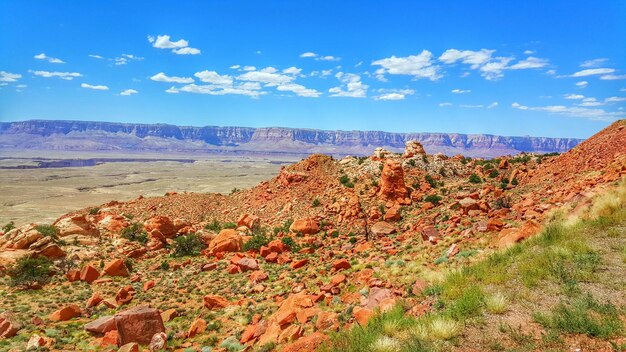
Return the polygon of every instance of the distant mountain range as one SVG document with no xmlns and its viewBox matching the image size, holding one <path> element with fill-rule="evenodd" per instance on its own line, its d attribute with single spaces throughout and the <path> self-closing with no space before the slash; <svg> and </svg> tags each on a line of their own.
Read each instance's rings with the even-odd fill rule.
<svg viewBox="0 0 626 352">
<path fill-rule="evenodd" d="M 423 144 L 427 153 L 462 154 L 468 156 L 490 157 L 523 152 L 565 152 L 580 143 L 582 139 L 535 137 L 511 137 L 482 134 L 435 133 L 397 133 L 377 131 L 337 131 L 274 127 L 257 128 L 208 126 L 204 127 L 179 126 L 164 124 L 147 124 L 80 121 L 31 120 L 16 122 L 0 122 L 0 149 L 68 150 L 73 151 L 115 151 L 188 153 L 265 154 L 304 155 L 312 153 L 325 153 L 337 156 L 354 155 L 370 155 L 377 146 L 393 151 L 402 152 L 407 141 L 416 140 Z"/>
</svg>

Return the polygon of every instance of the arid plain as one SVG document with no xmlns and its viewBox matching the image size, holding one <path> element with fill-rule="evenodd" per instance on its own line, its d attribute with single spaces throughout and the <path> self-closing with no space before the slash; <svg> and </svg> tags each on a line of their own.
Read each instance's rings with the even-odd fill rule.
<svg viewBox="0 0 626 352">
<path fill-rule="evenodd" d="M 12 220 L 17 224 L 51 222 L 63 214 L 81 208 L 99 205 L 113 200 L 126 201 L 141 196 L 158 196 L 169 192 L 229 193 L 235 188 L 241 189 L 255 186 L 261 181 L 276 176 L 281 166 L 299 160 L 295 158 L 283 157 L 180 155 L 96 153 L 48 152 L 44 154 L 35 151 L 21 152 L 0 152 L 0 191 L 3 196 L 0 202 L 0 223 L 4 224 Z M 42 157 L 46 160 L 92 159 L 97 158 L 120 159 L 125 161 L 104 162 L 94 166 L 23 169 L 9 169 L 3 168 L 38 164 L 34 161 Z M 144 161 L 131 161 L 139 159 Z"/>
</svg>

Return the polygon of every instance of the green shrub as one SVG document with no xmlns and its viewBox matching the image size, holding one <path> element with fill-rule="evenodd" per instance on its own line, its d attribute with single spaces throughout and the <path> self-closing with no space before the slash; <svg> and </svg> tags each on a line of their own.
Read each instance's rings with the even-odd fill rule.
<svg viewBox="0 0 626 352">
<path fill-rule="evenodd" d="M 291 252 L 298 252 L 301 248 L 301 246 L 297 244 L 293 238 L 291 237 L 283 237 L 281 240 L 281 242 L 289 248 Z"/>
<path fill-rule="evenodd" d="M 99 207 L 94 207 L 96 208 L 91 208 L 89 211 L 89 215 L 95 215 L 99 213 L 100 209 Z"/>
<path fill-rule="evenodd" d="M 353 188 L 354 187 L 354 183 L 351 181 L 347 175 L 343 174 L 339 179 L 340 183 L 344 186 L 349 188 Z"/>
<path fill-rule="evenodd" d="M 144 230 L 142 224 L 138 223 L 133 223 L 121 231 L 120 236 L 131 241 L 137 242 L 142 244 L 146 244 L 148 240 L 147 234 Z"/>
<path fill-rule="evenodd" d="M 10 278 L 10 285 L 14 287 L 30 288 L 46 284 L 50 279 L 52 261 L 46 257 L 29 257 L 31 256 L 18 259 L 14 265 L 7 269 L 7 273 Z"/>
<path fill-rule="evenodd" d="M 425 202 L 429 202 L 433 204 L 434 205 L 438 205 L 442 199 L 443 198 L 437 195 L 429 195 L 424 198 L 424 199 Z"/>
<path fill-rule="evenodd" d="M 513 181 L 512 179 L 511 184 L 515 186 L 519 184 L 519 180 L 518 182 L 517 178 L 513 178 Z"/>
<path fill-rule="evenodd" d="M 492 178 L 496 178 L 499 174 L 497 170 L 494 169 L 490 172 L 489 177 Z"/>
<path fill-rule="evenodd" d="M 182 235 L 174 238 L 174 240 L 172 256 L 176 257 L 189 256 L 194 256 L 199 254 L 205 246 L 201 239 L 199 235 L 195 233 L 190 233 L 192 234 Z"/>
<path fill-rule="evenodd" d="M 261 247 L 266 245 L 270 242 L 270 238 L 268 238 L 263 230 L 257 230 L 257 232 L 253 235 L 251 239 L 249 240 L 244 244 L 243 249 L 245 251 L 253 250 L 258 251 Z"/>
<path fill-rule="evenodd" d="M 15 228 L 14 222 L 12 221 L 11 221 L 4 226 L 3 226 L 2 230 L 5 234 L 6 233 Z"/>
<path fill-rule="evenodd" d="M 168 261 L 165 260 L 161 262 L 160 267 L 161 270 L 169 270 L 170 266 Z"/>
<path fill-rule="evenodd" d="M 437 188 L 437 183 L 432 176 L 427 174 L 424 178 L 427 183 L 433 188 Z"/>
<path fill-rule="evenodd" d="M 58 241 L 58 229 L 56 226 L 52 225 L 39 225 L 35 227 L 36 230 L 44 236 L 46 237 L 50 237 L 56 241 L 57 239 Z"/>
<path fill-rule="evenodd" d="M 291 226 L 293 222 L 293 219 L 288 219 L 283 222 L 282 226 L 278 227 L 274 227 L 273 231 L 274 235 L 279 235 L 277 234 L 281 232 L 285 233 L 288 233 Z"/>
<path fill-rule="evenodd" d="M 477 184 L 482 182 L 481 178 L 477 175 L 473 173 L 469 178 L 469 182 L 472 183 Z"/>
<path fill-rule="evenodd" d="M 319 199 L 317 198 L 315 198 L 312 203 L 312 207 L 316 207 L 320 205 L 321 203 Z"/>
<path fill-rule="evenodd" d="M 219 221 L 214 219 L 204 227 L 207 230 L 215 232 L 219 232 L 222 228 L 221 223 L 220 225 Z"/>
</svg>

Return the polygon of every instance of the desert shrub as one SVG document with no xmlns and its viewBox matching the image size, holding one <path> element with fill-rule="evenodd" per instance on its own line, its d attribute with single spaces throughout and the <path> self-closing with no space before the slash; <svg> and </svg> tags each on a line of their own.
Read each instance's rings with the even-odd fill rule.
<svg viewBox="0 0 626 352">
<path fill-rule="evenodd" d="M 99 214 L 97 213 L 101 210 L 100 209 L 99 207 L 94 207 L 96 208 L 91 208 L 88 213 L 90 214 L 88 215 L 94 215 Z"/>
<path fill-rule="evenodd" d="M 518 182 L 517 178 L 513 178 L 513 181 L 512 179 L 511 184 L 515 186 L 519 184 L 519 180 Z"/>
<path fill-rule="evenodd" d="M 223 230 L 224 229 L 236 229 L 237 227 L 237 225 L 235 223 L 231 222 L 227 222 L 222 225 Z"/>
<path fill-rule="evenodd" d="M 496 178 L 499 174 L 497 170 L 493 169 L 489 174 L 489 177 L 492 178 Z"/>
<path fill-rule="evenodd" d="M 274 227 L 273 231 L 274 235 L 276 235 L 281 232 L 286 233 L 288 233 L 291 226 L 293 222 L 293 219 L 288 219 L 283 222 L 282 226 L 276 227 Z"/>
<path fill-rule="evenodd" d="M 10 222 L 3 226 L 2 230 L 5 234 L 6 233 L 10 231 L 15 228 L 14 222 L 12 221 L 10 221 Z"/>
<path fill-rule="evenodd" d="M 146 244 L 148 240 L 147 234 L 143 228 L 142 224 L 136 222 L 128 226 L 121 231 L 120 236 L 131 241 L 136 242 L 143 244 Z"/>
<path fill-rule="evenodd" d="M 281 240 L 281 242 L 285 245 L 293 252 L 298 252 L 301 248 L 301 246 L 297 244 L 293 238 L 291 237 L 283 237 Z"/>
<path fill-rule="evenodd" d="M 347 175 L 343 174 L 344 175 L 340 176 L 339 180 L 342 185 L 349 188 L 353 188 L 354 186 L 354 184 Z"/>
<path fill-rule="evenodd" d="M 437 195 L 429 195 L 424 198 L 424 199 L 425 202 L 429 202 L 433 204 L 434 205 L 438 205 L 442 199 L 443 198 Z"/>
<path fill-rule="evenodd" d="M 16 263 L 7 270 L 7 274 L 10 278 L 10 285 L 16 287 L 29 288 L 46 284 L 50 279 L 52 261 L 46 257 L 32 257 L 23 257 L 17 260 Z"/>
<path fill-rule="evenodd" d="M 509 162 L 512 163 L 526 163 L 530 161 L 531 160 L 531 156 L 529 155 L 525 155 L 521 156 L 518 156 L 510 159 Z"/>
<path fill-rule="evenodd" d="M 416 165 L 415 159 L 409 159 L 407 163 L 409 166 L 413 167 L 417 166 Z"/>
<path fill-rule="evenodd" d="M 427 174 L 424 178 L 427 183 L 433 188 L 437 188 L 437 183 L 432 176 Z"/>
<path fill-rule="evenodd" d="M 312 203 L 312 207 L 316 207 L 320 205 L 321 203 L 319 199 L 317 198 L 315 198 Z"/>
<path fill-rule="evenodd" d="M 161 270 L 169 270 L 170 266 L 168 261 L 165 260 L 161 262 L 160 267 Z"/>
<path fill-rule="evenodd" d="M 176 237 L 174 240 L 172 256 L 176 257 L 189 256 L 194 256 L 199 254 L 205 246 L 201 239 L 199 235 L 195 233 L 190 233 L 192 234 L 183 235 Z"/>
<path fill-rule="evenodd" d="M 219 232 L 222 228 L 221 223 L 220 225 L 219 221 L 214 219 L 206 225 L 205 226 L 204 228 L 207 230 L 215 232 Z"/>
<path fill-rule="evenodd" d="M 496 209 L 509 208 L 511 207 L 511 203 L 509 198 L 507 197 L 502 197 L 497 199 L 496 200 L 494 204 L 494 205 Z"/>
<path fill-rule="evenodd" d="M 471 174 L 469 178 L 469 182 L 472 183 L 477 184 L 482 182 L 482 179 L 477 175 L 473 173 L 474 174 Z"/>
<path fill-rule="evenodd" d="M 265 231 L 262 229 L 258 229 L 260 230 L 255 231 L 251 239 L 246 242 L 243 247 L 244 251 L 254 250 L 256 251 L 260 250 L 261 247 L 267 245 L 270 241 L 271 239 L 267 237 Z"/>
<path fill-rule="evenodd" d="M 46 237 L 50 237 L 55 240 L 58 240 L 58 229 L 56 226 L 52 225 L 39 225 L 35 227 L 36 230 L 44 236 Z"/>
</svg>

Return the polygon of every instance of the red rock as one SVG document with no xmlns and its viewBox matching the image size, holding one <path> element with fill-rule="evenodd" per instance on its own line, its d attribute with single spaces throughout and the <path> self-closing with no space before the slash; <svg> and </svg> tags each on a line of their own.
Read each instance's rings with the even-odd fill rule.
<svg viewBox="0 0 626 352">
<path fill-rule="evenodd" d="M 66 274 L 66 278 L 67 278 L 69 282 L 74 282 L 80 280 L 80 271 L 73 269 L 71 270 L 69 270 Z"/>
<path fill-rule="evenodd" d="M 331 330 L 337 330 L 339 327 L 338 314 L 333 312 L 322 311 L 317 315 L 317 319 L 315 325 L 315 326 L 318 331 Z"/>
<path fill-rule="evenodd" d="M 186 334 L 187 338 L 192 338 L 199 334 L 203 333 L 206 329 L 207 325 L 205 320 L 200 318 L 196 318 L 192 323 Z"/>
<path fill-rule="evenodd" d="M 381 308 L 381 311 L 383 311 L 383 304 L 386 308 L 389 304 L 390 300 L 394 300 L 394 297 L 392 293 L 389 289 L 383 288 L 374 287 L 370 291 L 369 295 L 365 303 L 364 307 L 372 310 L 379 307 Z"/>
<path fill-rule="evenodd" d="M 291 342 L 296 340 L 302 336 L 303 331 L 301 326 L 295 325 L 290 325 L 290 326 L 283 330 L 280 334 L 278 338 L 279 343 Z"/>
<path fill-rule="evenodd" d="M 353 315 L 358 324 L 362 326 L 366 326 L 368 322 L 374 315 L 374 311 L 370 309 L 358 307 L 358 306 L 353 308 Z"/>
<path fill-rule="evenodd" d="M 384 201 L 399 201 L 408 198 L 408 191 L 404 182 L 404 174 L 401 163 L 399 161 L 391 159 L 387 159 L 382 170 L 379 195 Z"/>
<path fill-rule="evenodd" d="M 330 340 L 328 336 L 320 332 L 316 332 L 312 334 L 301 338 L 294 343 L 287 346 L 281 352 L 313 352 L 324 343 Z"/>
<path fill-rule="evenodd" d="M 29 340 L 26 347 L 26 350 L 30 351 L 32 350 L 36 350 L 47 345 L 49 341 L 45 338 L 37 334 L 33 334 Z"/>
<path fill-rule="evenodd" d="M 9 312 L 5 312 L 0 315 L 0 338 L 10 338 L 16 335 L 18 331 L 23 327 L 17 320 L 14 314 Z"/>
<path fill-rule="evenodd" d="M 509 161 L 506 159 L 502 159 L 499 163 L 498 168 L 501 169 L 508 169 L 510 166 Z"/>
<path fill-rule="evenodd" d="M 370 229 L 371 234 L 377 237 L 383 236 L 387 236 L 396 232 L 397 231 L 395 227 L 388 223 L 384 221 L 379 221 L 374 224 Z"/>
<path fill-rule="evenodd" d="M 86 215 L 76 215 L 72 216 L 62 217 L 56 221 L 53 225 L 57 227 L 59 237 L 64 237 L 72 235 L 79 235 L 86 236 L 95 237 L 99 236 L 99 232 L 97 228 L 88 220 Z"/>
<path fill-rule="evenodd" d="M 238 266 L 234 264 L 232 264 L 227 268 L 227 272 L 230 274 L 234 274 L 241 273 L 242 271 L 242 269 Z"/>
<path fill-rule="evenodd" d="M 349 262 L 345 259 L 341 259 L 336 261 L 332 264 L 333 269 L 337 271 L 351 268 L 351 266 Z"/>
<path fill-rule="evenodd" d="M 308 263 L 308 259 L 305 258 L 305 259 L 298 260 L 292 263 L 290 266 L 293 269 L 297 269 L 301 267 L 302 267 Z"/>
<path fill-rule="evenodd" d="M 230 252 L 239 252 L 243 246 L 243 241 L 242 237 L 236 230 L 230 229 L 225 229 L 220 231 L 220 232 L 211 242 L 207 250 L 209 254 L 214 255 L 219 253 Z"/>
<path fill-rule="evenodd" d="M 89 308 L 95 307 L 104 300 L 103 299 L 103 298 L 99 292 L 93 292 L 92 295 L 87 302 L 86 306 Z"/>
<path fill-rule="evenodd" d="M 251 230 L 253 230 L 259 227 L 260 227 L 260 218 L 257 216 L 249 214 L 244 214 L 242 215 L 241 215 L 237 222 L 237 226 L 239 227 L 244 226 Z"/>
<path fill-rule="evenodd" d="M 287 250 L 287 246 L 280 240 L 273 240 L 268 244 L 268 248 L 270 252 L 282 253 L 283 252 Z"/>
<path fill-rule="evenodd" d="M 149 219 L 144 222 L 144 229 L 149 233 L 154 230 L 158 230 L 164 236 L 168 238 L 173 237 L 177 233 L 178 229 L 174 224 L 168 217 L 162 216 L 156 216 Z"/>
<path fill-rule="evenodd" d="M 277 262 L 278 258 L 278 253 L 274 252 L 273 252 L 269 254 L 265 257 L 266 262 L 274 263 Z"/>
<path fill-rule="evenodd" d="M 87 266 L 83 267 L 80 273 L 80 280 L 88 283 L 92 283 L 94 281 L 99 278 L 100 274 L 98 270 L 92 266 L 90 265 L 85 265 Z"/>
<path fill-rule="evenodd" d="M 406 142 L 405 146 L 405 150 L 403 154 L 404 159 L 405 158 L 410 158 L 416 155 L 426 155 L 426 153 L 422 145 L 422 144 L 415 140 L 411 140 Z"/>
<path fill-rule="evenodd" d="M 396 204 L 390 208 L 385 212 L 384 219 L 386 221 L 397 221 L 401 219 L 401 208 L 400 206 Z"/>
<path fill-rule="evenodd" d="M 257 324 L 250 324 L 252 325 L 248 325 L 242 334 L 240 340 L 240 342 L 244 344 L 254 339 L 254 334 L 256 330 L 257 326 Z"/>
<path fill-rule="evenodd" d="M 147 291 L 155 287 L 156 284 L 154 280 L 149 280 L 144 283 L 143 288 L 144 291 Z"/>
<path fill-rule="evenodd" d="M 299 219 L 294 221 L 290 227 L 290 231 L 296 233 L 300 233 L 305 235 L 310 234 L 315 234 L 320 231 L 318 223 L 312 219 Z"/>
<path fill-rule="evenodd" d="M 215 270 L 217 267 L 217 263 L 206 263 L 208 264 L 204 264 L 201 269 L 203 271 L 208 271 Z"/>
<path fill-rule="evenodd" d="M 268 279 L 268 274 L 265 272 L 260 270 L 252 273 L 249 278 L 250 278 L 250 281 L 254 284 L 264 281 Z"/>
<path fill-rule="evenodd" d="M 120 347 L 117 352 L 139 352 L 139 345 L 136 343 L 129 343 Z"/>
<path fill-rule="evenodd" d="M 100 340 L 99 347 L 104 348 L 111 346 L 119 346 L 119 332 L 116 330 L 112 330 L 105 333 L 104 337 Z"/>
<path fill-rule="evenodd" d="M 60 309 L 52 313 L 49 317 L 50 320 L 55 322 L 62 321 L 66 321 L 79 316 L 83 313 L 77 305 L 71 304 Z"/>
<path fill-rule="evenodd" d="M 162 312 L 161 315 L 162 319 L 164 322 L 168 322 L 177 317 L 178 315 L 176 309 L 171 308 L 173 309 L 168 309 Z"/>
<path fill-rule="evenodd" d="M 217 308 L 218 309 L 224 308 L 229 305 L 230 305 L 230 302 L 226 299 L 218 295 L 207 295 L 203 297 L 204 306 L 207 308 L 212 310 Z"/>
<path fill-rule="evenodd" d="M 277 263 L 280 264 L 286 264 L 292 262 L 292 260 L 289 254 L 287 253 L 283 253 L 279 255 L 278 254 Z"/>
<path fill-rule="evenodd" d="M 119 289 L 115 297 L 115 302 L 120 306 L 131 302 L 136 292 L 134 288 L 131 286 L 126 286 Z"/>
<path fill-rule="evenodd" d="M 149 350 L 152 351 L 162 350 L 165 349 L 167 341 L 167 336 L 165 332 L 160 332 L 153 335 L 149 345 Z"/>
<path fill-rule="evenodd" d="M 116 330 L 115 320 L 113 316 L 104 316 L 97 319 L 86 324 L 85 323 L 84 329 L 89 332 L 100 334 L 104 334 L 112 330 Z"/>
<path fill-rule="evenodd" d="M 123 259 L 115 259 L 107 264 L 104 268 L 104 272 L 108 275 L 111 276 L 115 276 L 128 277 L 129 273 Z"/>
<path fill-rule="evenodd" d="M 331 284 L 334 286 L 336 286 L 346 281 L 346 276 L 342 274 L 337 274 L 331 278 Z"/>
<path fill-rule="evenodd" d="M 257 262 L 254 258 L 242 258 L 238 260 L 236 264 L 241 268 L 243 272 L 250 270 L 257 270 L 259 267 Z"/>
<path fill-rule="evenodd" d="M 166 333 L 159 310 L 145 306 L 139 306 L 120 312 L 115 315 L 115 322 L 119 335 L 121 345 L 133 342 L 144 345 L 149 344 L 155 334 L 162 333 Z"/>
<path fill-rule="evenodd" d="M 426 281 L 420 280 L 419 279 L 413 284 L 411 292 L 415 295 L 421 295 L 425 288 L 426 289 L 428 287 L 428 283 Z"/>
</svg>

